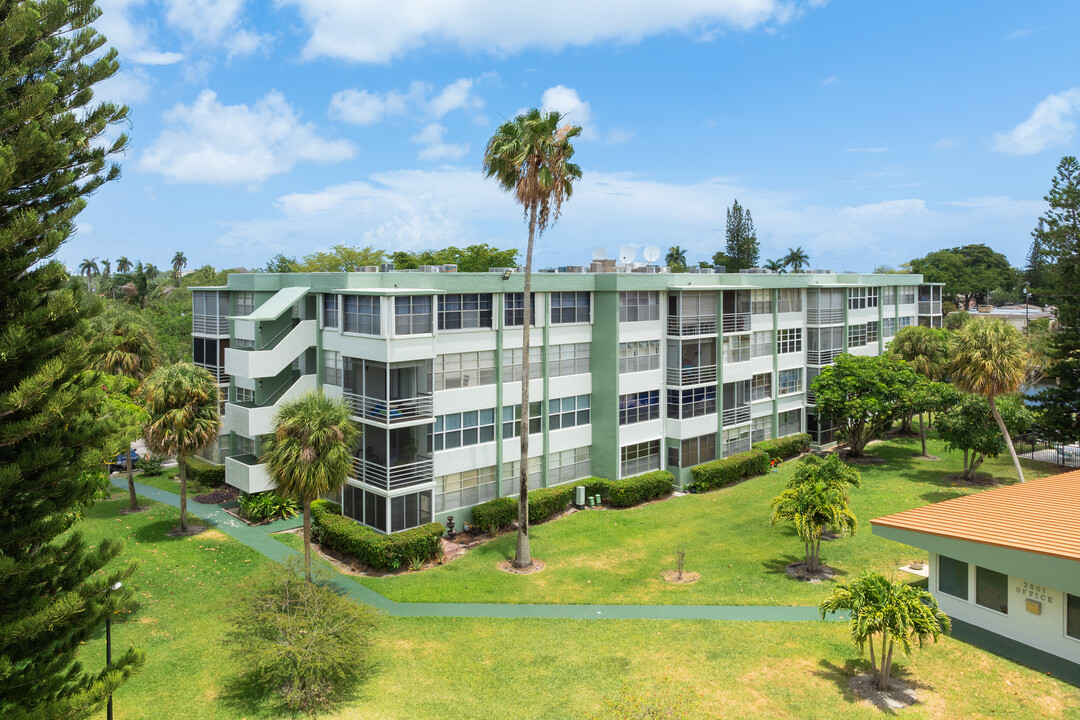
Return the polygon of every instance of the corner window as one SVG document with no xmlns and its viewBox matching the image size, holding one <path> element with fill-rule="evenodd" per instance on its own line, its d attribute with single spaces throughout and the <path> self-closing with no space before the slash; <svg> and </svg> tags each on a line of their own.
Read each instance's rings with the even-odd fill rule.
<svg viewBox="0 0 1080 720">
<path fill-rule="evenodd" d="M 963 600 L 968 600 L 968 576 L 969 568 L 968 564 L 939 554 L 937 563 L 938 581 L 938 591 Z"/>
<path fill-rule="evenodd" d="M 395 335 L 427 334 L 432 332 L 432 296 L 417 295 L 395 297 Z"/>
<path fill-rule="evenodd" d="M 349 295 L 344 297 L 344 311 L 343 316 L 345 332 L 376 335 L 380 334 L 380 297 L 360 296 Z"/>
<path fill-rule="evenodd" d="M 976 567 L 976 604 L 1004 614 L 1008 614 L 1008 575 L 981 567 Z"/>
</svg>

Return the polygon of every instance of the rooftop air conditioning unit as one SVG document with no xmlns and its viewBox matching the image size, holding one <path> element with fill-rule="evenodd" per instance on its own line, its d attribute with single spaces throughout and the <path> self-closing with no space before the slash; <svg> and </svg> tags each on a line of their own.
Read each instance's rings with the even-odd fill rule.
<svg viewBox="0 0 1080 720">
<path fill-rule="evenodd" d="M 436 265 L 420 265 L 418 269 L 420 272 L 431 273 L 435 273 L 442 272 L 442 266 Z"/>
<path fill-rule="evenodd" d="M 750 268 L 739 269 L 741 274 L 764 274 L 767 272 L 764 268 L 758 267 L 752 267 Z"/>
<path fill-rule="evenodd" d="M 506 267 L 489 267 L 488 272 L 491 273 L 498 273 L 500 274 L 508 271 L 512 271 L 512 268 Z"/>
<path fill-rule="evenodd" d="M 564 268 L 560 268 L 560 272 L 579 273 L 586 272 L 583 266 L 575 266 L 567 266 Z"/>
<path fill-rule="evenodd" d="M 384 263 L 379 265 L 379 272 L 393 272 L 395 268 L 394 263 Z"/>
<path fill-rule="evenodd" d="M 379 268 L 373 265 L 367 266 L 362 266 L 355 269 L 355 272 L 377 272 Z"/>
<path fill-rule="evenodd" d="M 807 274 L 833 274 L 833 271 L 826 269 L 812 269 L 807 271 L 806 270 Z"/>
<path fill-rule="evenodd" d="M 441 272 L 457 272 L 458 268 L 457 264 L 446 264 L 441 266 Z"/>
</svg>

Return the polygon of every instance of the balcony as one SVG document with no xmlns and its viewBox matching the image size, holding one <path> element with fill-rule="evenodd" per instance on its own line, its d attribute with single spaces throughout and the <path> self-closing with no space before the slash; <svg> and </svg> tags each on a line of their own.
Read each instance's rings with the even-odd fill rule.
<svg viewBox="0 0 1080 720">
<path fill-rule="evenodd" d="M 841 348 L 823 350 L 808 350 L 806 354 L 807 356 L 806 364 L 820 366 L 832 363 L 838 356 L 845 351 Z"/>
<path fill-rule="evenodd" d="M 934 315 L 941 314 L 941 301 L 928 301 L 920 300 L 918 303 L 918 314 L 923 315 Z"/>
<path fill-rule="evenodd" d="M 258 463 L 258 458 L 252 455 L 243 455 L 234 457 L 229 457 L 225 459 L 226 475 L 226 483 L 246 493 L 256 493 L 271 489 L 275 486 L 269 477 L 265 464 Z"/>
<path fill-rule="evenodd" d="M 342 396 L 350 408 L 354 416 L 366 420 L 388 424 L 407 421 L 433 419 L 433 404 L 432 395 L 428 394 L 409 398 L 389 400 L 368 397 L 360 394 L 345 391 Z"/>
<path fill-rule="evenodd" d="M 193 314 L 192 319 L 192 333 L 196 335 L 229 336 L 229 321 L 227 317 L 223 316 L 211 315 Z"/>
<path fill-rule="evenodd" d="M 722 425 L 725 427 L 742 423 L 749 422 L 751 418 L 751 409 L 749 405 L 744 405 L 731 408 L 727 408 L 723 410 L 722 417 Z"/>
<path fill-rule="evenodd" d="M 204 369 L 213 377 L 219 385 L 225 385 L 229 383 L 230 377 L 228 373 L 226 373 L 225 368 L 217 365 L 210 365 L 196 362 L 195 365 Z"/>
<path fill-rule="evenodd" d="M 732 313 L 734 314 L 725 313 L 723 317 L 723 333 L 745 333 L 750 331 L 751 325 L 751 313 Z"/>
<path fill-rule="evenodd" d="M 433 461 L 431 457 L 420 456 L 417 461 L 397 464 L 389 467 L 374 461 L 357 457 L 353 458 L 352 476 L 363 483 L 382 490 L 387 491 L 433 482 Z"/>
<path fill-rule="evenodd" d="M 715 335 L 717 330 L 716 315 L 699 315 L 673 316 L 669 315 L 667 329 L 669 336 Z"/>
<path fill-rule="evenodd" d="M 685 386 L 712 383 L 716 382 L 717 374 L 715 365 L 697 367 L 669 368 L 667 370 L 666 384 L 672 386 Z"/>
<path fill-rule="evenodd" d="M 806 320 L 807 324 L 819 325 L 836 324 L 843 322 L 844 312 L 842 308 L 833 308 L 829 309 L 807 309 L 806 314 Z"/>
<path fill-rule="evenodd" d="M 261 405 L 250 403 L 227 403 L 224 418 L 225 431 L 231 431 L 246 437 L 254 437 L 271 433 L 274 429 L 273 417 L 278 408 L 285 402 L 317 389 L 317 375 L 309 374 L 300 376 L 292 376 Z"/>
<path fill-rule="evenodd" d="M 225 369 L 229 374 L 247 378 L 259 378 L 274 377 L 287 367 L 302 353 L 316 344 L 317 324 L 315 320 L 306 320 L 285 328 L 278 336 L 262 344 L 259 350 L 231 348 L 225 349 Z"/>
</svg>

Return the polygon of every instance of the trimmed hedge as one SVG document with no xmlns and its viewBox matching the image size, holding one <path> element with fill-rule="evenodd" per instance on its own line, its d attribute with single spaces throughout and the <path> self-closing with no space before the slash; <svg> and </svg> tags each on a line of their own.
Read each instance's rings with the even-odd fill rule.
<svg viewBox="0 0 1080 720">
<path fill-rule="evenodd" d="M 753 444 L 752 449 L 760 450 L 768 455 L 770 459 L 778 459 L 782 460 L 796 455 L 809 449 L 811 438 L 810 434 L 802 433 L 781 438 L 766 440 Z"/>
<path fill-rule="evenodd" d="M 671 472 L 664 471 L 655 471 L 610 483 L 609 502 L 613 507 L 628 507 L 664 497 L 672 491 L 674 483 L 674 478 Z"/>
<path fill-rule="evenodd" d="M 692 481 L 687 488 L 689 492 L 698 493 L 728 485 L 750 476 L 763 474 L 769 470 L 770 457 L 760 449 L 753 449 L 749 451 L 700 465 L 691 468 Z"/>
<path fill-rule="evenodd" d="M 316 540 L 326 547 L 354 558 L 372 568 L 384 570 L 395 570 L 410 563 L 413 558 L 431 559 L 435 557 L 445 530 L 441 523 L 432 523 L 400 532 L 384 535 L 341 515 L 337 503 L 321 500 L 312 503 L 313 535 Z"/>
<path fill-rule="evenodd" d="M 509 525 L 517 518 L 518 510 L 517 498 L 513 497 L 500 497 L 477 505 L 472 510 L 473 524 L 493 534 L 500 529 Z"/>
<path fill-rule="evenodd" d="M 219 487 L 225 483 L 225 469 L 224 465 L 216 465 L 196 456 L 186 458 L 186 465 L 187 475 L 189 479 L 197 482 L 204 487 L 214 488 Z"/>
</svg>

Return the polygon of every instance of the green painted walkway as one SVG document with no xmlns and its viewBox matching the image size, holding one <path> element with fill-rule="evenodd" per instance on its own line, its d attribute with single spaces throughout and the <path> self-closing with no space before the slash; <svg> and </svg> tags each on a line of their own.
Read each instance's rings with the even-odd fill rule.
<svg viewBox="0 0 1080 720">
<path fill-rule="evenodd" d="M 551 605 L 471 603 L 399 603 L 390 600 L 349 576 L 335 572 L 330 580 L 338 589 L 351 598 L 397 617 L 456 617 L 590 619 L 681 620 L 697 619 L 751 621 L 821 621 L 817 607 L 766 606 L 658 605 Z M 297 551 L 270 537 L 271 533 L 298 527 L 303 523 L 300 518 L 275 522 L 257 527 L 252 527 L 225 512 L 216 505 L 206 505 L 188 499 L 188 511 L 275 562 L 282 563 L 292 556 L 299 555 Z M 174 507 L 179 507 L 179 495 L 135 482 L 136 490 L 140 496 Z M 112 485 L 127 490 L 126 478 L 113 478 Z M 845 620 L 844 615 L 829 615 L 829 620 Z"/>
</svg>

